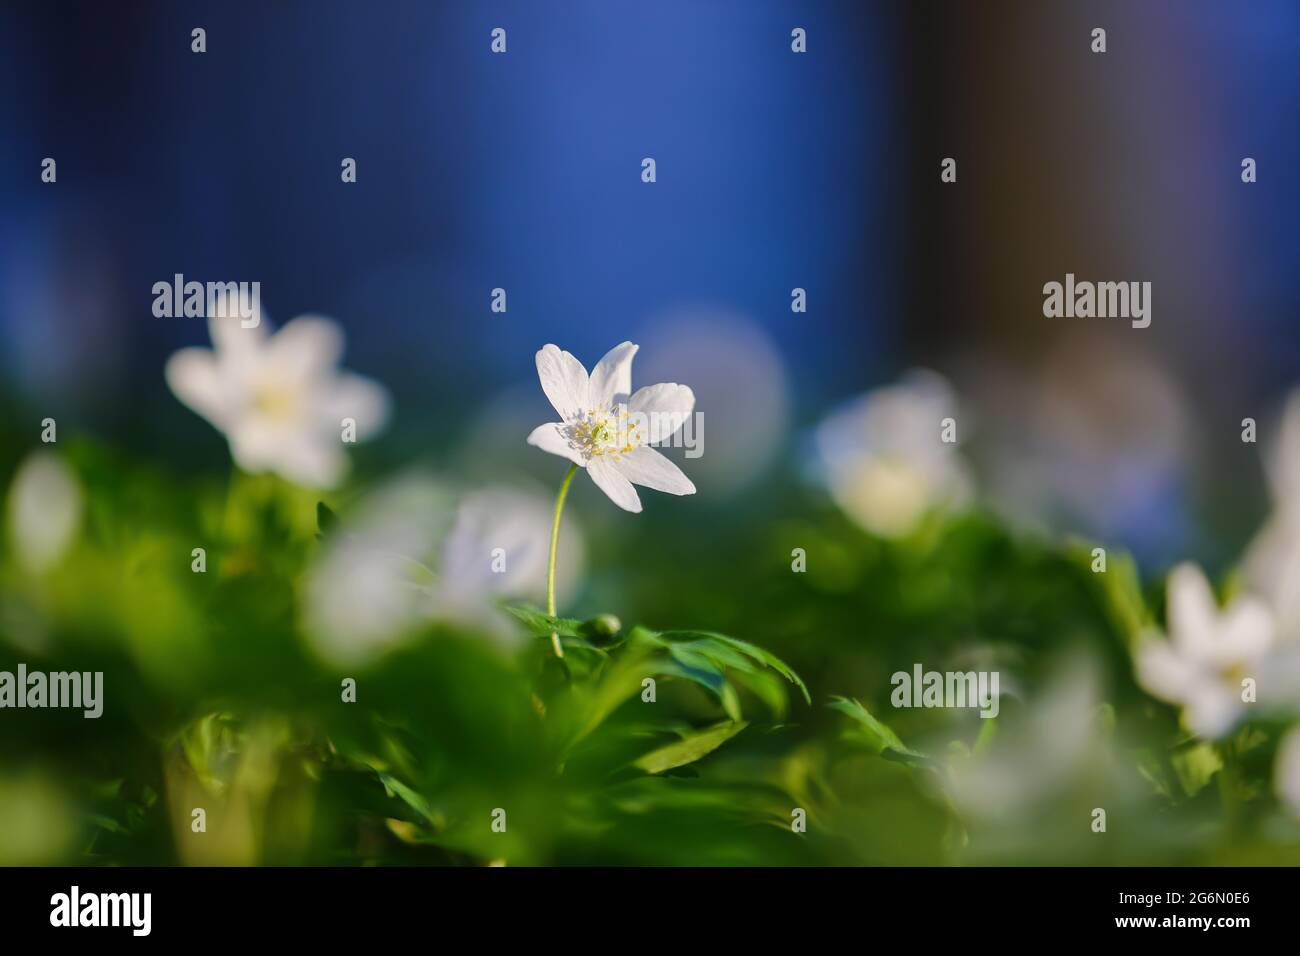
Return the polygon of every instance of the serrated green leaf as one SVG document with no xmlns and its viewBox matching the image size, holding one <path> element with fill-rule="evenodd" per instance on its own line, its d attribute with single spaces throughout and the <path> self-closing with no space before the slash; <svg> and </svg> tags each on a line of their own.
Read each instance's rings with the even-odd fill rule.
<svg viewBox="0 0 1300 956">
<path fill-rule="evenodd" d="M 679 648 L 705 657 L 720 669 L 730 669 L 748 673 L 756 673 L 762 666 L 747 656 L 721 642 L 709 640 L 699 640 L 674 644 L 674 654 Z"/>
<path fill-rule="evenodd" d="M 725 681 L 722 669 L 707 657 L 683 645 L 675 645 L 669 650 L 674 662 L 685 672 L 684 675 L 703 684 L 716 692 L 720 690 Z"/>
<path fill-rule="evenodd" d="M 692 682 L 702 687 L 711 693 L 720 697 L 726 681 L 722 676 L 714 672 L 685 666 L 674 660 L 651 661 L 652 673 L 657 675 L 678 677 Z"/>
<path fill-rule="evenodd" d="M 828 706 L 845 714 L 858 723 L 856 738 L 878 754 L 892 753 L 902 758 L 918 761 L 927 761 L 929 757 L 906 746 L 892 729 L 876 718 L 858 700 L 842 697 L 834 697 Z"/>
<path fill-rule="evenodd" d="M 551 616 L 530 605 L 506 605 L 505 610 L 521 621 L 529 632 L 538 636 L 548 636 L 553 632 L 565 637 L 581 637 L 583 622 L 576 619 Z"/>
<path fill-rule="evenodd" d="M 811 704 L 811 696 L 806 686 L 798 674 L 776 655 L 754 644 L 715 632 L 687 630 L 664 631 L 658 636 L 674 645 L 685 644 L 698 653 L 702 653 L 701 644 L 705 647 L 712 645 L 712 653 L 723 657 L 730 651 L 737 651 L 756 663 L 774 670 L 799 689 L 806 702 Z"/>
</svg>

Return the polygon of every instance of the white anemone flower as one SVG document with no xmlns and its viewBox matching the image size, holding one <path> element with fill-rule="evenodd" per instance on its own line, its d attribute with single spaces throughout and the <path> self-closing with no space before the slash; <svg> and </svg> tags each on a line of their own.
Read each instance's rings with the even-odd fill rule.
<svg viewBox="0 0 1300 956">
<path fill-rule="evenodd" d="M 1205 575 L 1192 564 L 1181 564 L 1172 571 L 1168 584 L 1167 609 L 1169 641 L 1148 635 L 1139 646 L 1135 655 L 1138 680 L 1151 695 L 1182 707 L 1184 721 L 1195 735 L 1214 740 L 1227 734 L 1244 715 L 1243 682 L 1248 678 L 1259 681 L 1265 660 L 1275 644 L 1275 621 L 1266 603 L 1248 594 L 1239 597 L 1220 611 Z"/>
<path fill-rule="evenodd" d="M 247 328 L 237 319 L 210 318 L 209 329 L 214 349 L 185 348 L 172 355 L 166 364 L 165 377 L 175 396 L 226 435 L 234 462 L 251 473 L 271 471 L 297 484 L 315 488 L 333 487 L 345 476 L 348 462 L 342 447 L 346 440 L 369 438 L 383 427 L 388 413 L 389 395 L 381 385 L 367 378 L 337 369 L 344 347 L 341 327 L 329 318 L 307 315 L 294 319 L 272 336 L 265 320 Z"/>
<path fill-rule="evenodd" d="M 947 781 L 954 803 L 963 814 L 989 822 L 1020 823 L 1030 814 L 1049 805 L 1091 768 L 1107 760 L 1105 741 L 1098 733 L 1098 675 L 1090 660 L 1070 658 L 1024 712 L 1024 718 L 1004 723 L 988 751 L 950 764 Z"/>
<path fill-rule="evenodd" d="M 956 415 L 956 403 L 947 381 L 935 372 L 915 370 L 898 383 L 869 392 L 829 415 L 816 430 L 815 441 L 831 496 L 838 506 L 864 529 L 883 537 L 907 536 L 930 512 L 962 506 L 970 497 L 972 484 L 964 461 L 956 451 L 956 444 L 942 441 L 942 420 Z"/>
<path fill-rule="evenodd" d="M 1290 731 L 1279 745 L 1276 757 L 1275 772 L 1275 790 L 1279 798 L 1293 816 L 1300 820 L 1300 726 Z"/>
<path fill-rule="evenodd" d="M 643 509 L 634 484 L 677 495 L 694 494 L 695 486 L 674 463 L 651 446 L 670 440 L 694 410 L 695 396 L 688 386 L 665 382 L 631 392 L 631 362 L 639 346 L 625 341 L 607 352 L 589 376 L 583 364 L 570 353 L 548 343 L 535 356 L 542 389 L 561 418 L 559 422 L 544 424 L 533 430 L 526 441 L 549 453 L 561 456 L 587 471 L 597 486 L 618 506 L 635 514 Z"/>
<path fill-rule="evenodd" d="M 473 600 L 485 595 L 538 600 L 545 595 L 548 537 L 551 529 L 552 505 L 542 494 L 506 486 L 486 486 L 466 494 L 458 506 L 453 524 L 443 543 L 440 565 L 441 590 L 447 603 L 465 596 Z M 583 562 L 583 549 L 578 535 L 571 540 L 565 534 L 565 550 L 570 562 L 559 587 L 562 597 L 573 582 L 571 576 Z"/>
<path fill-rule="evenodd" d="M 452 509 L 450 499 L 439 486 L 419 478 L 407 477 L 392 481 L 363 498 L 328 537 L 303 578 L 303 617 L 307 636 L 322 657 L 341 664 L 359 663 L 396 646 L 424 620 L 429 610 L 429 589 L 435 575 L 423 562 L 435 540 L 443 533 Z"/>
<path fill-rule="evenodd" d="M 401 645 L 406 637 L 438 621 L 464 625 L 508 647 L 518 635 L 518 627 L 495 606 L 501 598 L 539 598 L 545 590 L 551 505 L 543 495 L 511 487 L 489 486 L 469 492 L 457 504 L 443 487 L 428 478 L 414 475 L 398 478 L 365 497 L 331 534 L 305 577 L 303 595 L 305 628 L 313 646 L 324 658 L 342 664 L 360 663 Z M 560 591 L 575 581 L 582 563 L 583 551 L 579 534 L 566 530 L 565 551 L 571 558 Z"/>
<path fill-rule="evenodd" d="M 58 456 L 46 451 L 36 451 L 25 458 L 15 474 L 8 496 L 9 533 L 14 554 L 19 563 L 32 572 L 43 572 L 57 564 L 66 552 L 79 526 L 84 506 L 82 490 L 70 468 Z"/>
</svg>

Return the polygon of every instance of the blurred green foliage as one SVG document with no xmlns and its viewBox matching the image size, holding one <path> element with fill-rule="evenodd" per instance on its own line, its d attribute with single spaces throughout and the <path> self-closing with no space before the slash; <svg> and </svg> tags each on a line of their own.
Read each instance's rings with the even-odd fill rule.
<svg viewBox="0 0 1300 956">
<path fill-rule="evenodd" d="M 0 711 L 0 863 L 193 864 L 619 864 L 1300 863 L 1300 827 L 1279 809 L 1268 782 L 1280 727 L 1251 722 L 1223 749 L 1186 738 L 1172 709 L 1151 700 L 1133 682 L 1130 648 L 1161 595 L 1145 592 L 1133 563 L 1113 552 L 1106 575 L 1089 569 L 1090 544 L 1019 537 L 981 512 L 931 522 L 902 542 L 871 538 L 812 496 L 791 492 L 785 512 L 760 521 L 722 514 L 728 533 L 686 516 L 641 522 L 617 549 L 604 547 L 578 617 L 556 619 L 524 604 L 510 608 L 524 648 L 510 653 L 468 625 L 436 625 L 370 665 L 340 670 L 311 654 L 299 613 L 302 572 L 347 511 L 347 495 L 325 501 L 268 476 L 180 482 L 95 444 L 79 441 L 63 452 L 86 496 L 82 526 L 58 565 L 37 574 L 23 567 L 9 527 L 0 575 L 0 669 L 104 671 L 106 705 L 97 721 L 63 710 Z M 998 669 L 1006 697 L 994 721 L 966 711 L 891 708 L 890 675 L 919 663 L 937 670 Z M 206 548 L 207 572 L 191 571 L 192 548 Z M 1096 807 L 1109 814 L 1104 836 L 1089 826 Z M 1082 701 L 1045 723 L 1055 699 Z M 792 548 L 806 550 L 807 571 L 791 571 Z M 550 632 L 562 635 L 564 659 L 551 654 Z M 1086 677 L 1092 696 L 1061 691 Z M 343 680 L 356 681 L 356 702 L 343 701 Z M 203 808 L 207 830 L 195 833 L 193 809 Z"/>
</svg>

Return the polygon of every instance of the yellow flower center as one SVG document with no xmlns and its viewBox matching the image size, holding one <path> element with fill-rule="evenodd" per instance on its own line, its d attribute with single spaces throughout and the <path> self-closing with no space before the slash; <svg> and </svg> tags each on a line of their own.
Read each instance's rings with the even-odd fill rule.
<svg viewBox="0 0 1300 956">
<path fill-rule="evenodd" d="M 1220 668 L 1220 676 L 1226 683 L 1239 688 L 1243 679 L 1247 677 L 1248 673 L 1244 662 L 1239 661 L 1225 665 Z"/>
<path fill-rule="evenodd" d="M 640 423 L 630 422 L 626 406 L 617 406 L 608 410 L 588 409 L 566 425 L 564 432 L 571 446 L 588 458 L 607 456 L 616 461 L 646 442 Z"/>
<path fill-rule="evenodd" d="M 264 386 L 254 392 L 253 407 L 259 415 L 277 419 L 287 419 L 296 417 L 299 411 L 299 402 L 297 394 L 291 389 L 273 383 Z"/>
</svg>

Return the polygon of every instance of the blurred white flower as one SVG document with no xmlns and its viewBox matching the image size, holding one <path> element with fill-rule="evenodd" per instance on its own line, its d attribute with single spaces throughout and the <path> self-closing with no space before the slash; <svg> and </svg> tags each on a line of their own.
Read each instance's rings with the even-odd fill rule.
<svg viewBox="0 0 1300 956">
<path fill-rule="evenodd" d="M 729 496 L 760 480 L 777 459 L 787 435 L 790 416 L 790 383 L 783 356 L 766 330 L 745 315 L 714 306 L 698 305 L 677 309 L 654 321 L 650 327 L 655 346 L 652 355 L 638 358 L 642 372 L 653 382 L 671 376 L 691 381 L 697 405 L 707 420 L 707 434 L 697 427 L 691 436 L 699 445 L 685 453 L 699 496 Z M 702 424 L 698 415 L 694 425 Z"/>
<path fill-rule="evenodd" d="M 343 352 L 343 332 L 335 321 L 317 316 L 300 316 L 272 336 L 265 318 L 247 329 L 239 320 L 212 318 L 208 323 L 214 349 L 185 348 L 170 356 L 164 373 L 175 396 L 226 434 L 234 461 L 248 472 L 272 471 L 295 483 L 320 488 L 335 486 L 346 473 L 347 461 L 343 451 L 344 419 L 354 420 L 356 440 L 363 440 L 377 433 L 386 421 L 389 403 L 387 391 L 375 381 L 336 368 Z"/>
<path fill-rule="evenodd" d="M 412 632 L 437 621 L 465 624 L 505 643 L 517 636 L 517 628 L 494 604 L 499 598 L 540 598 L 544 592 L 552 503 L 543 494 L 492 485 L 469 493 L 456 505 L 447 490 L 428 479 L 414 476 L 400 479 L 371 494 L 335 529 L 304 580 L 303 607 L 306 630 L 319 653 L 337 663 L 357 663 L 398 645 Z M 580 572 L 584 554 L 578 533 L 570 528 L 560 538 L 566 555 L 565 573 L 557 585 L 568 587 Z"/>
<path fill-rule="evenodd" d="M 1250 595 L 1240 596 L 1221 612 L 1203 572 L 1189 563 L 1176 566 L 1169 578 L 1167 601 L 1169 641 L 1148 635 L 1139 646 L 1135 655 L 1138 680 L 1151 695 L 1182 707 L 1185 723 L 1194 734 L 1214 740 L 1229 732 L 1244 713 L 1243 679 L 1259 680 L 1263 662 L 1275 643 L 1275 624 L 1267 605 Z"/>
<path fill-rule="evenodd" d="M 1300 726 L 1291 730 L 1283 739 L 1279 745 L 1276 757 L 1275 772 L 1275 790 L 1279 798 L 1293 816 L 1300 819 Z"/>
<path fill-rule="evenodd" d="M 1277 440 L 1272 446 L 1266 459 L 1266 470 L 1276 510 L 1289 518 L 1300 519 L 1300 388 L 1289 393 L 1284 406 Z"/>
<path fill-rule="evenodd" d="M 1104 540 L 1117 540 L 1162 565 L 1185 552 L 1186 516 L 1182 501 L 1189 457 L 1195 448 L 1195 419 L 1189 413 L 1186 395 L 1166 369 L 1142 352 L 1101 334 L 1074 332 L 1027 364 L 1009 361 L 1003 356 L 977 352 L 961 364 L 962 395 L 970 396 L 981 412 L 980 432 L 988 496 L 1000 512 L 1015 525 L 1049 533 L 1082 533 Z"/>
<path fill-rule="evenodd" d="M 947 783 L 955 805 L 964 815 L 989 821 L 1020 822 L 1033 807 L 1050 804 L 1080 773 L 1106 759 L 1097 730 L 1099 700 L 1095 667 L 1085 659 L 1071 659 L 1024 712 L 1026 719 L 1012 724 L 999 732 L 989 752 L 951 763 Z"/>
<path fill-rule="evenodd" d="M 930 511 L 963 506 L 971 495 L 971 481 L 965 463 L 956 451 L 956 444 L 942 441 L 942 421 L 956 414 L 956 402 L 946 381 L 935 372 L 916 370 L 896 384 L 871 391 L 829 415 L 817 429 L 815 440 L 830 492 L 837 505 L 866 530 L 889 538 L 908 534 Z"/>
<path fill-rule="evenodd" d="M 371 493 L 333 530 L 303 579 L 303 615 L 307 633 L 324 657 L 343 663 L 362 660 L 399 643 L 426 615 L 433 572 L 419 559 L 429 554 L 448 519 L 452 507 L 448 495 L 433 482 L 404 477 Z"/>
<path fill-rule="evenodd" d="M 544 597 L 553 503 L 545 496 L 509 487 L 489 486 L 467 494 L 458 507 L 455 520 L 443 547 L 441 564 L 442 586 L 448 596 L 489 594 L 510 597 Z M 565 549 L 567 565 L 582 564 L 581 543 L 576 539 Z"/>
<path fill-rule="evenodd" d="M 586 469 L 594 482 L 617 506 L 634 513 L 643 510 L 634 484 L 677 495 L 693 494 L 696 488 L 675 464 L 651 446 L 670 439 L 692 413 L 696 401 L 690 387 L 673 383 L 661 383 L 631 392 L 631 362 L 639 346 L 627 341 L 608 351 L 589 376 L 584 366 L 570 353 L 548 343 L 535 356 L 542 389 L 562 420 L 538 426 L 528 437 L 527 442 Z"/>
<path fill-rule="evenodd" d="M 1292 392 L 1286 402 L 1278 437 L 1266 457 L 1266 467 L 1273 503 L 1273 513 L 1250 547 L 1243 563 L 1245 580 L 1250 588 L 1268 601 L 1275 611 L 1281 637 L 1300 640 L 1300 501 L 1300 389 Z"/>
<path fill-rule="evenodd" d="M 17 561 L 31 571 L 41 572 L 55 565 L 64 554 L 79 525 L 83 509 L 82 491 L 74 474 L 56 455 L 44 450 L 33 452 L 23 461 L 15 474 L 8 496 L 8 519 L 11 546 Z"/>
</svg>

